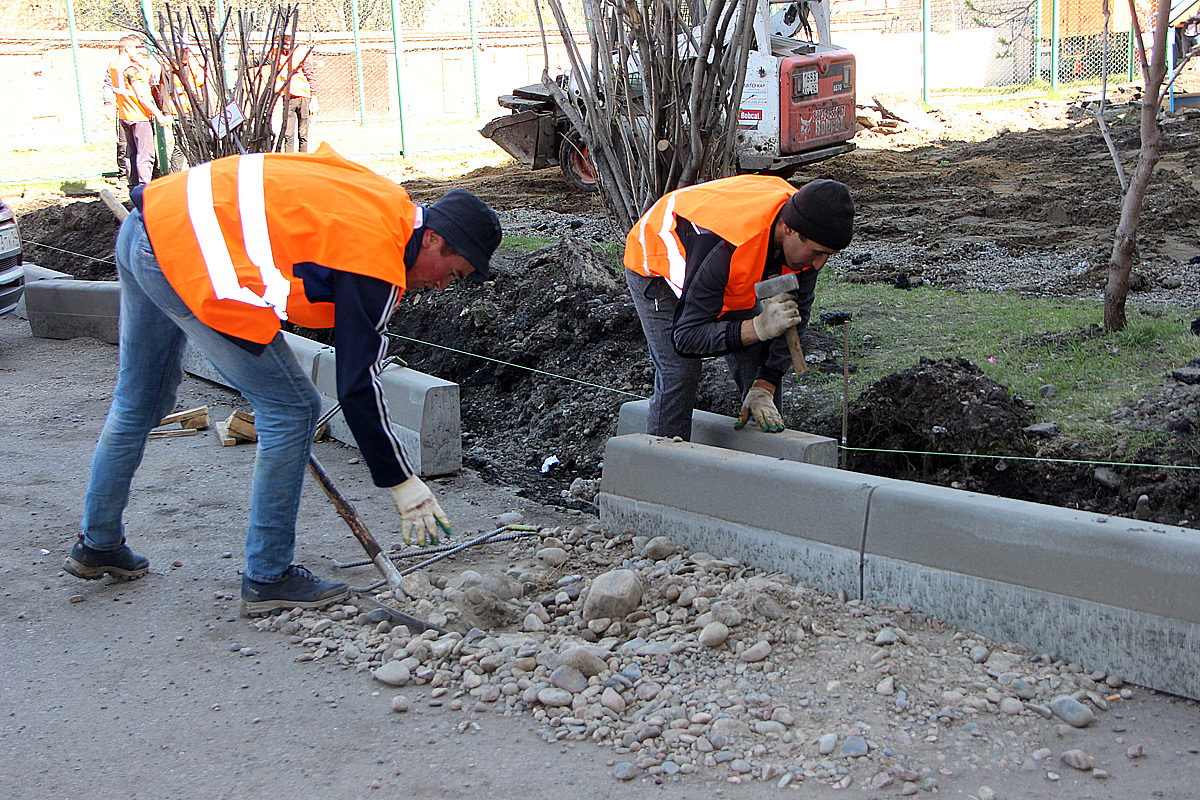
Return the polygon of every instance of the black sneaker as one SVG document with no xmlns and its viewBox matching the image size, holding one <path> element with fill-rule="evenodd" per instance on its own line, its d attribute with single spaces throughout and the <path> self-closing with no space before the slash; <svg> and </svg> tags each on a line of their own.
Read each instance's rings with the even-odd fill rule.
<svg viewBox="0 0 1200 800">
<path fill-rule="evenodd" d="M 320 579 L 300 565 L 292 565 L 287 569 L 282 580 L 271 583 L 258 582 L 243 575 L 241 594 L 240 613 L 245 616 L 255 616 L 279 609 L 295 608 L 316 609 L 349 598 L 350 588 L 347 584 Z"/>
<path fill-rule="evenodd" d="M 132 580 L 142 577 L 148 572 L 149 560 L 145 557 L 136 554 L 125 544 L 115 550 L 107 551 L 97 550 L 86 546 L 80 538 L 76 543 L 63 565 L 63 570 L 76 577 L 88 580 L 98 579 L 107 573 L 120 580 Z"/>
</svg>

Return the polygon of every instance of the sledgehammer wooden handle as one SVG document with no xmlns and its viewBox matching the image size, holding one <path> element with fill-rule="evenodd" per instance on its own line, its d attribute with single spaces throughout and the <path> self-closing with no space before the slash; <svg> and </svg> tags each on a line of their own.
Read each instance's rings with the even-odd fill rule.
<svg viewBox="0 0 1200 800">
<path fill-rule="evenodd" d="M 808 370 L 807 365 L 800 341 L 799 334 L 794 326 L 786 329 L 785 334 L 785 339 L 787 343 L 791 357 L 795 374 L 798 376 L 804 375 Z"/>
</svg>

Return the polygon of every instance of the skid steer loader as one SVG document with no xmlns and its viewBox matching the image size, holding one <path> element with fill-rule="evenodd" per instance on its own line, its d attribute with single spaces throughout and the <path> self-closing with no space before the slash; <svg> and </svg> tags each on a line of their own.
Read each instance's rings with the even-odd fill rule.
<svg viewBox="0 0 1200 800">
<path fill-rule="evenodd" d="M 754 27 L 756 49 L 749 52 L 737 123 L 736 161 L 739 172 L 757 172 L 789 177 L 802 166 L 854 150 L 855 125 L 855 58 L 848 50 L 831 44 L 828 0 L 756 0 Z M 596 191 L 596 176 L 585 145 L 545 86 L 535 83 L 498 97 L 498 103 L 512 112 L 489 121 L 480 131 L 522 164 L 534 170 L 559 166 L 568 182 L 581 191 Z M 570 94 L 570 75 L 565 73 L 555 79 Z"/>
</svg>

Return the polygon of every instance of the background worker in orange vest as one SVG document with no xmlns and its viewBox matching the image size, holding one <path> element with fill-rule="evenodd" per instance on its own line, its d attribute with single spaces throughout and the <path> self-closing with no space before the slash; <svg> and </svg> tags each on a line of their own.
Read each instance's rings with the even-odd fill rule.
<svg viewBox="0 0 1200 800">
<path fill-rule="evenodd" d="M 110 74 L 119 126 L 125 143 L 126 165 L 130 188 L 151 180 L 155 162 L 154 129 L 151 120 L 167 126 L 169 119 L 159 108 L 151 95 L 150 84 L 153 71 L 148 59 L 138 52 L 139 40 L 131 35 L 120 39 L 117 58 L 110 65 Z"/>
<path fill-rule="evenodd" d="M 729 370 L 744 399 L 738 429 L 752 417 L 768 433 L 784 430 L 780 408 L 782 378 L 792 363 L 783 333 L 794 324 L 801 333 L 808 323 L 818 274 L 830 256 L 848 246 L 853 234 L 854 206 L 848 187 L 835 181 L 815 180 L 798 191 L 783 179 L 747 174 L 679 189 L 660 198 L 628 234 L 624 261 L 626 278 L 656 368 L 646 433 L 690 439 L 692 410 L 700 377 L 702 357 L 725 355 Z M 759 303 L 754 294 L 755 283 L 785 272 L 798 273 L 798 295 L 781 294 Z"/>
<path fill-rule="evenodd" d="M 283 152 L 307 152 L 310 117 L 315 100 L 313 93 L 314 70 L 311 47 L 295 48 L 294 37 L 289 35 L 283 39 L 277 74 L 277 89 L 282 94 L 284 131 Z"/>
<path fill-rule="evenodd" d="M 192 161 L 198 162 L 200 157 L 198 153 L 189 153 L 191 146 L 187 135 L 193 125 L 191 114 L 193 96 L 206 117 L 212 116 L 208 113 L 211 108 L 208 92 L 208 77 L 203 58 L 197 55 L 195 45 L 183 43 L 180 48 L 180 65 L 182 72 L 171 75 L 172 112 L 175 112 L 175 124 L 173 130 L 173 147 L 170 157 L 171 171 L 176 172 L 187 168 Z"/>
<path fill-rule="evenodd" d="M 241 611 L 249 616 L 280 608 L 317 608 L 349 596 L 347 585 L 320 579 L 292 562 L 300 493 L 321 407 L 321 397 L 279 331 L 283 319 L 308 328 L 333 328 L 338 400 L 377 486 L 389 488 L 401 517 L 403 538 L 424 544 L 450 528 L 440 504 L 416 472 L 391 426 L 379 379 L 387 323 L 405 289 L 442 289 L 456 278 L 488 279 L 490 259 L 503 235 L 496 213 L 468 191 L 454 189 L 428 208 L 412 202 L 401 186 L 343 158 L 325 144 L 315 154 L 255 154 L 227 157 L 160 178 L 130 194 L 136 208 L 121 225 L 115 250 L 122 291 L 118 383 L 93 460 L 79 539 L 63 567 L 75 577 L 133 579 L 148 572 L 148 561 L 125 544 L 123 513 L 149 431 L 175 406 L 185 345 L 196 346 L 253 405 L 258 438 L 241 594 Z"/>
</svg>

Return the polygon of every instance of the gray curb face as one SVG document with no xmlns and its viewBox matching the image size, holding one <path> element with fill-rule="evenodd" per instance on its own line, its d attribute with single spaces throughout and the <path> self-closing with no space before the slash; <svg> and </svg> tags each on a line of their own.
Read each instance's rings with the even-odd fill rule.
<svg viewBox="0 0 1200 800">
<path fill-rule="evenodd" d="M 786 571 L 811 585 L 879 605 L 906 606 L 1001 641 L 1015 641 L 1036 652 L 1083 663 L 1158 690 L 1200 699 L 1200 531 L 1084 512 L 790 462 L 766 457 L 637 434 L 612 438 L 606 447 L 599 505 L 602 522 L 611 529 L 666 536 L 690 548 L 736 558 L 761 569 Z"/>
<path fill-rule="evenodd" d="M 120 284 L 115 281 L 85 281 L 62 279 L 45 279 L 27 283 L 24 290 L 24 309 L 33 335 L 41 338 L 68 339 L 79 337 L 90 337 L 112 344 L 119 343 Z"/>
</svg>

